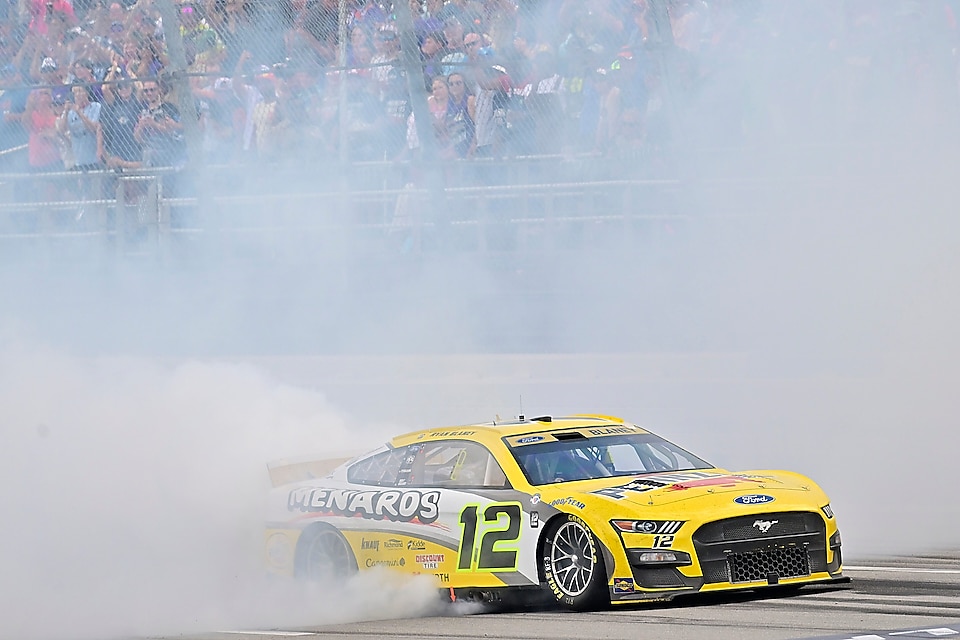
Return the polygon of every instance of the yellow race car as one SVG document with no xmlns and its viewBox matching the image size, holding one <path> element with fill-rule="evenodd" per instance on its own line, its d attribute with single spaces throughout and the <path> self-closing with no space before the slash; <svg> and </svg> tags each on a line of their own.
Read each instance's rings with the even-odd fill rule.
<svg viewBox="0 0 960 640">
<path fill-rule="evenodd" d="M 424 430 L 399 436 L 378 449 L 333 467 L 330 462 L 281 463 L 270 467 L 273 481 L 266 536 L 266 558 L 271 571 L 313 580 L 336 579 L 376 567 L 411 575 L 430 575 L 451 599 L 499 600 L 526 589 L 549 593 L 562 607 L 584 609 L 705 592 L 791 586 L 843 580 L 840 535 L 827 495 L 809 478 L 786 471 L 730 472 L 716 467 L 647 430 L 607 415 L 581 415 L 527 419 Z"/>
</svg>

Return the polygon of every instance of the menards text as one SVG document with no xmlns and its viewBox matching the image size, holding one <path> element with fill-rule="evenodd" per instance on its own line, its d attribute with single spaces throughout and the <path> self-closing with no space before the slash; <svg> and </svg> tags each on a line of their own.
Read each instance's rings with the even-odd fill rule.
<svg viewBox="0 0 960 640">
<path fill-rule="evenodd" d="M 335 489 L 301 487 L 290 492 L 288 500 L 288 510 L 293 511 L 331 513 L 348 517 L 355 516 L 371 519 L 398 521 L 410 521 L 416 519 L 425 524 L 433 523 L 438 517 L 438 504 L 440 496 L 439 491 L 389 490 L 382 491 Z"/>
</svg>

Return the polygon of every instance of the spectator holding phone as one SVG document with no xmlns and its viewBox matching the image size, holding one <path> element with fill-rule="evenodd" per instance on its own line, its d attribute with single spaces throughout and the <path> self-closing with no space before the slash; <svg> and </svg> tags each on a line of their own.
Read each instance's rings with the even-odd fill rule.
<svg viewBox="0 0 960 640">
<path fill-rule="evenodd" d="M 99 121 L 101 110 L 101 103 L 92 101 L 89 89 L 85 86 L 75 85 L 72 89 L 73 100 L 65 103 L 63 112 L 57 122 L 57 130 L 69 140 L 74 164 L 74 169 L 84 171 L 98 169 L 100 165 L 97 152 L 99 139 L 101 132 Z"/>
<path fill-rule="evenodd" d="M 146 79 L 142 84 L 143 107 L 134 130 L 134 139 L 143 146 L 143 161 L 146 166 L 155 167 L 181 166 L 185 160 L 185 144 L 180 113 L 176 106 L 168 102 L 163 101 L 159 82 L 153 79 Z"/>
</svg>

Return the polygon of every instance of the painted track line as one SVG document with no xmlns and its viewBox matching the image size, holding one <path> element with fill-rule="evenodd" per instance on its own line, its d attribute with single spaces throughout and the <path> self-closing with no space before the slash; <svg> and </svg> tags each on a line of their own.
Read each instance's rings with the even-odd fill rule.
<svg viewBox="0 0 960 640">
<path fill-rule="evenodd" d="M 843 570 L 862 571 L 893 572 L 900 573 L 919 573 L 942 574 L 949 574 L 960 575 L 960 569 L 939 569 L 915 567 L 891 567 L 851 565 L 844 565 Z"/>
</svg>

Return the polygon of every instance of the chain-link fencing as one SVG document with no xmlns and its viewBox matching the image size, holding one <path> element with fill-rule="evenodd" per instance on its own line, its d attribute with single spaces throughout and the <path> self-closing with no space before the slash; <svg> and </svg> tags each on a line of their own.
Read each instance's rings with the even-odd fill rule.
<svg viewBox="0 0 960 640">
<path fill-rule="evenodd" d="M 2 0 L 0 170 L 4 171 L 1 230 L 9 235 L 91 231 L 147 238 L 154 230 L 252 228 L 290 219 L 321 234 L 348 224 L 422 247 L 424 226 L 475 229 L 495 222 L 540 229 L 556 220 L 672 217 L 689 208 L 691 179 L 720 174 L 759 146 L 875 144 L 879 133 L 913 136 L 956 131 L 958 14 L 955 1 L 867 3 L 775 0 Z M 462 230 L 464 246 L 485 246 L 490 237 Z"/>
</svg>

